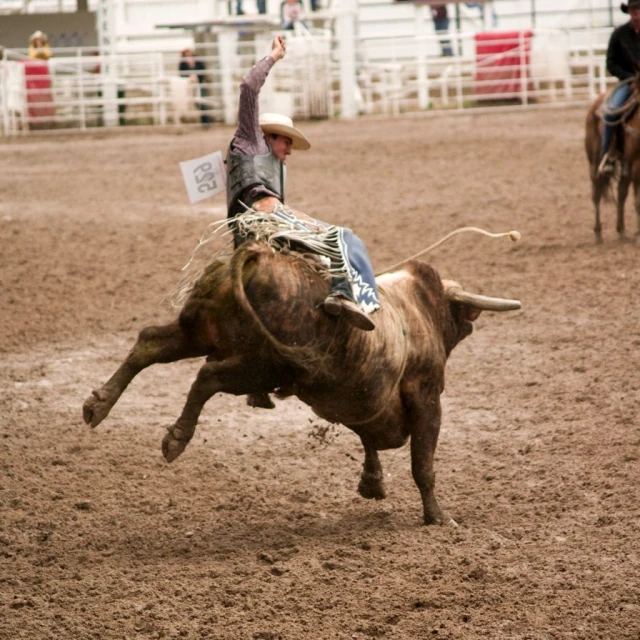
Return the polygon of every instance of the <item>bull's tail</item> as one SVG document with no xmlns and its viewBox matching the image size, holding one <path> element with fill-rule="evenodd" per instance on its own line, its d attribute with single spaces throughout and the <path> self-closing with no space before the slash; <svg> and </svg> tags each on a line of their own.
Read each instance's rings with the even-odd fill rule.
<svg viewBox="0 0 640 640">
<path fill-rule="evenodd" d="M 376 277 L 399 268 L 406 263 L 410 261 L 418 258 L 436 248 L 451 238 L 461 233 L 470 232 L 478 233 L 493 238 L 508 237 L 514 242 L 520 241 L 521 236 L 520 232 L 513 230 L 508 232 L 492 233 L 486 231 L 480 228 L 474 227 L 461 227 L 449 233 L 435 243 L 415 254 L 377 273 Z"/>
<path fill-rule="evenodd" d="M 266 245 L 256 246 L 245 243 L 233 253 L 230 266 L 233 290 L 237 302 L 248 318 L 274 351 L 284 360 L 288 363 L 306 369 L 312 368 L 317 371 L 324 371 L 323 358 L 315 345 L 287 345 L 279 340 L 266 325 L 247 296 L 243 277 L 246 266 L 253 261 L 258 262 L 261 251 L 271 251 Z"/>
</svg>

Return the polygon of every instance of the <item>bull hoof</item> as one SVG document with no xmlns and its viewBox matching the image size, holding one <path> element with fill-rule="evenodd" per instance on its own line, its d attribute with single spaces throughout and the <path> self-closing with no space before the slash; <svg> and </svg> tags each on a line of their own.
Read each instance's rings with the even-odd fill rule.
<svg viewBox="0 0 640 640">
<path fill-rule="evenodd" d="M 424 514 L 424 525 L 430 526 L 435 525 L 452 527 L 456 528 L 459 527 L 458 523 L 452 518 L 449 516 L 440 512 L 433 514 Z"/>
<path fill-rule="evenodd" d="M 275 405 L 271 399 L 269 393 L 255 393 L 247 395 L 247 405 L 253 407 L 257 408 L 274 409 Z"/>
<path fill-rule="evenodd" d="M 114 403 L 103 389 L 92 391 L 92 395 L 83 403 L 83 418 L 85 422 L 93 428 L 97 427 L 108 415 Z"/>
<path fill-rule="evenodd" d="M 188 439 L 176 437 L 171 429 L 164 437 L 162 443 L 162 452 L 165 459 L 168 463 L 170 463 L 180 456 L 185 449 L 188 443 Z"/>
<path fill-rule="evenodd" d="M 386 498 L 386 493 L 383 482 L 381 478 L 372 474 L 362 474 L 358 488 L 358 492 L 363 498 L 380 500 Z"/>
</svg>

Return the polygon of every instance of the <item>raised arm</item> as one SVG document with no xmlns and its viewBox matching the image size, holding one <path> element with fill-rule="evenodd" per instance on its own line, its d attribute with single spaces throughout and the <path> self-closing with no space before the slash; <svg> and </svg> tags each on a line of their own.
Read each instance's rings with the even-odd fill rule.
<svg viewBox="0 0 640 640">
<path fill-rule="evenodd" d="M 274 36 L 269 55 L 257 62 L 247 74 L 240 86 L 240 92 L 238 116 L 238 126 L 234 135 L 233 146 L 245 147 L 248 143 L 252 148 L 251 153 L 266 153 L 267 147 L 259 123 L 259 94 L 268 74 L 275 63 L 284 57 L 286 50 L 286 45 L 282 36 Z M 246 153 L 247 149 L 241 149 Z"/>
</svg>

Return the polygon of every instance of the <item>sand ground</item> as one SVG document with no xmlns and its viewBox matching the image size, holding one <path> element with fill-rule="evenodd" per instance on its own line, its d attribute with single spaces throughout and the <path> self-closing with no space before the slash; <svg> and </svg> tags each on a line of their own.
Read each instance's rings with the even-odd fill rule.
<svg viewBox="0 0 640 640">
<path fill-rule="evenodd" d="M 520 230 L 521 243 L 460 235 L 424 259 L 477 293 L 522 299 L 522 312 L 483 314 L 449 359 L 442 431 L 436 458 L 438 500 L 460 527 L 422 527 L 420 498 L 411 477 L 408 448 L 381 453 L 388 493 L 386 502 L 364 501 L 356 492 L 363 456 L 358 437 L 342 427 L 328 427 L 295 398 L 280 401 L 274 411 L 247 408 L 242 397 L 215 396 L 205 408 L 195 437 L 180 459 L 168 466 L 160 453 L 160 440 L 179 413 L 200 361 L 157 366 L 139 375 L 102 425 L 93 431 L 82 422 L 81 404 L 118 366 L 143 326 L 167 322 L 173 315 L 164 302 L 207 223 L 224 216 L 224 196 L 189 206 L 177 163 L 225 147 L 233 130 L 220 126 L 207 131 L 131 132 L 124 135 L 42 136 L 0 143 L 0 634 L 2 640 L 201 638 L 232 640 L 364 639 L 633 640 L 640 639 L 640 243 L 617 240 L 612 206 L 605 210 L 604 244 L 596 245 L 583 140 L 583 110 L 305 124 L 312 151 L 293 155 L 289 163 L 288 203 L 317 217 L 353 228 L 366 242 L 377 270 L 415 253 L 458 226 L 475 225 L 493 231 Z M 637 230 L 629 202 L 628 235 Z"/>
</svg>

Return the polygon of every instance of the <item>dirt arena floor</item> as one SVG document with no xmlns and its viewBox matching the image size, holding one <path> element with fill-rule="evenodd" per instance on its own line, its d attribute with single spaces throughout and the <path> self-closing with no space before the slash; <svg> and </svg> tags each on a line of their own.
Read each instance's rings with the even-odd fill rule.
<svg viewBox="0 0 640 640">
<path fill-rule="evenodd" d="M 1 640 L 208 638 L 230 640 L 366 639 L 639 640 L 640 634 L 640 241 L 619 242 L 611 205 L 604 210 L 604 243 L 596 246 L 583 141 L 583 110 L 305 124 L 313 149 L 290 158 L 288 203 L 317 217 L 352 227 L 365 239 L 377 270 L 412 255 L 459 226 L 474 225 L 493 231 L 520 230 L 523 241 L 459 235 L 427 257 L 443 276 L 458 279 L 471 291 L 522 300 L 521 312 L 483 313 L 449 359 L 442 431 L 436 458 L 438 500 L 460 526 L 425 527 L 406 448 L 382 453 L 388 500 L 366 501 L 356 493 L 363 457 L 359 439 L 347 429 L 321 422 L 296 398 L 278 401 L 275 411 L 248 408 L 243 398 L 216 396 L 206 405 L 195 437 L 179 459 L 168 466 L 160 452 L 161 437 L 178 416 L 201 361 L 193 360 L 144 370 L 100 426 L 92 431 L 82 420 L 82 403 L 119 365 L 142 327 L 166 322 L 173 316 L 164 301 L 208 222 L 224 217 L 224 195 L 189 206 L 177 163 L 226 147 L 232 129 L 50 136 L 0 142 L 0 636 Z M 637 232 L 630 201 L 627 221 L 630 238 Z"/>
</svg>

